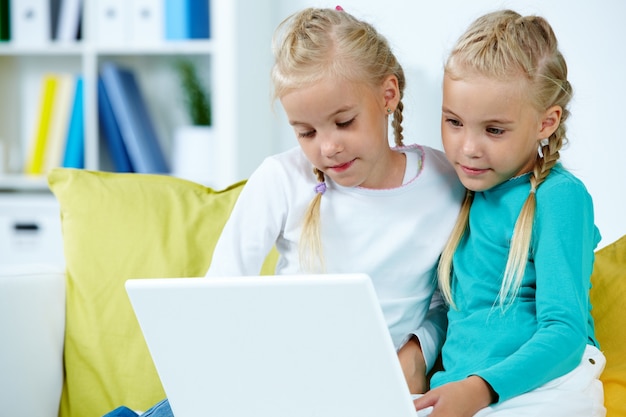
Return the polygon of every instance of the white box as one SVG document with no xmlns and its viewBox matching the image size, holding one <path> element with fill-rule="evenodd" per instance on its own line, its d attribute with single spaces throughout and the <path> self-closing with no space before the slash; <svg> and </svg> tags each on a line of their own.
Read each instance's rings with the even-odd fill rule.
<svg viewBox="0 0 626 417">
<path fill-rule="evenodd" d="M 11 2 L 10 16 L 11 22 L 11 43 L 17 45 L 42 46 L 46 44 L 51 40 L 50 35 L 50 5 L 49 0 L 19 0 L 21 1 Z"/>
<path fill-rule="evenodd" d="M 142 46 L 153 46 L 162 43 L 164 39 L 164 20 L 165 18 L 163 14 L 164 4 L 164 0 L 132 0 L 130 15 L 130 41 L 133 45 Z"/>
<path fill-rule="evenodd" d="M 96 38 L 97 42 L 100 46 L 117 47 L 126 45 L 130 39 L 130 9 L 129 0 L 96 0 Z"/>
<path fill-rule="evenodd" d="M 48 193 L 1 193 L 0 198 L 0 265 L 40 264 L 55 265 L 61 267 L 65 267 L 59 205 L 53 195 Z"/>
</svg>

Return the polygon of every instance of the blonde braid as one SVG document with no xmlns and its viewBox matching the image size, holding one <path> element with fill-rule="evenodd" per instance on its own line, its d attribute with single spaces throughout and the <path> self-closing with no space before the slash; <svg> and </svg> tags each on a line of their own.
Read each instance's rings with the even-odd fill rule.
<svg viewBox="0 0 626 417">
<path fill-rule="evenodd" d="M 555 132 L 548 140 L 547 145 L 540 144 L 541 152 L 537 157 L 532 171 L 529 178 L 531 186 L 531 190 L 523 205 L 514 227 L 509 256 L 505 269 L 503 281 L 499 295 L 500 306 L 504 309 L 507 298 L 511 304 L 518 293 L 526 268 L 532 235 L 532 231 L 536 208 L 536 192 L 538 188 L 544 181 L 558 161 L 560 156 L 559 150 L 561 149 L 563 142 L 562 138 Z"/>
<path fill-rule="evenodd" d="M 529 177 L 531 191 L 523 205 L 514 227 L 510 250 L 499 295 L 499 303 L 501 308 L 505 308 L 506 299 L 509 305 L 513 302 L 520 288 L 528 260 L 532 237 L 532 232 L 536 208 L 536 192 L 540 185 L 545 181 L 552 169 L 558 162 L 560 158 L 560 150 L 566 142 L 566 127 L 565 122 L 569 116 L 569 112 L 565 106 L 569 101 L 572 95 L 572 87 L 568 81 L 564 80 L 560 83 L 556 82 L 551 79 L 542 78 L 545 84 L 552 87 L 553 95 L 547 103 L 557 103 L 563 107 L 559 125 L 553 134 L 548 138 L 547 143 L 541 141 L 539 145 L 539 151 L 532 171 Z M 557 67 L 561 69 L 565 78 L 566 68 L 562 60 L 562 65 Z"/>
<path fill-rule="evenodd" d="M 299 254 L 301 267 L 304 271 L 311 272 L 325 272 L 323 252 L 323 247 L 321 241 L 320 208 L 321 204 L 322 192 L 317 192 L 307 208 L 304 215 L 299 248 Z M 313 172 L 316 176 L 318 183 L 325 183 L 325 176 L 323 172 L 317 168 L 313 168 Z"/>
<path fill-rule="evenodd" d="M 402 100 L 400 100 L 396 109 L 394 112 L 393 117 L 392 126 L 394 130 L 394 139 L 395 145 L 399 147 L 403 146 L 403 129 L 402 125 L 403 117 L 403 113 L 402 115 L 404 104 L 403 106 Z"/>
<path fill-rule="evenodd" d="M 438 266 L 438 280 L 441 293 L 448 304 L 455 308 L 455 304 L 452 297 L 451 282 L 453 256 L 462 238 L 466 231 L 469 220 L 469 214 L 474 195 L 472 191 L 466 190 L 465 197 L 455 224 L 450 237 L 447 242 L 442 253 Z"/>
</svg>

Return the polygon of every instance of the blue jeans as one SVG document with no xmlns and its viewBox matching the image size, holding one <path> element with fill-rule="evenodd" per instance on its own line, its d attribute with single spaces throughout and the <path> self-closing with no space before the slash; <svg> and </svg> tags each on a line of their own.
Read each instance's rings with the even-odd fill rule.
<svg viewBox="0 0 626 417">
<path fill-rule="evenodd" d="M 152 407 L 141 415 L 143 417 L 174 417 L 167 399 L 164 399 Z M 136 417 L 139 415 L 137 413 L 125 406 L 122 406 L 104 415 L 103 417 Z"/>
</svg>

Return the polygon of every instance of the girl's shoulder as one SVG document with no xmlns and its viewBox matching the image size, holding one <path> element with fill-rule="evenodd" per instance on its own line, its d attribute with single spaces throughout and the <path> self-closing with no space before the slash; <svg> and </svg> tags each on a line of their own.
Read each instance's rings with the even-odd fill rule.
<svg viewBox="0 0 626 417">
<path fill-rule="evenodd" d="M 281 165 L 288 166 L 300 166 L 304 164 L 310 165 L 302 150 L 299 145 L 281 152 L 271 155 L 265 158 L 264 163 L 277 163 Z"/>
<path fill-rule="evenodd" d="M 560 206 L 574 205 L 575 206 L 592 206 L 592 198 L 588 190 L 582 180 L 566 169 L 559 163 L 551 171 L 547 178 L 537 189 L 537 198 L 538 204 L 548 210 Z"/>
<path fill-rule="evenodd" d="M 263 189 L 267 191 L 269 187 L 277 193 L 284 193 L 291 194 L 294 190 L 313 189 L 317 181 L 313 171 L 313 167 L 298 146 L 277 154 L 266 157 L 248 179 L 248 187 L 255 187 Z"/>
<path fill-rule="evenodd" d="M 564 167 L 561 163 L 557 163 L 551 170 L 550 174 L 547 177 L 543 184 L 538 188 L 538 194 L 542 189 L 546 191 L 563 189 L 564 188 L 580 189 L 582 191 L 587 192 L 586 187 L 582 180 Z"/>
<path fill-rule="evenodd" d="M 272 207 L 273 213 L 285 212 L 294 204 L 304 201 L 309 201 L 314 194 L 315 178 L 311 165 L 298 147 L 266 157 L 249 177 L 239 199 L 250 204 L 258 204 L 264 207 Z"/>
<path fill-rule="evenodd" d="M 287 175 L 291 177 L 309 177 L 314 178 L 312 165 L 311 164 L 306 157 L 299 146 L 297 146 L 282 152 L 266 157 L 259 166 L 255 173 L 266 173 L 272 175 Z"/>
</svg>

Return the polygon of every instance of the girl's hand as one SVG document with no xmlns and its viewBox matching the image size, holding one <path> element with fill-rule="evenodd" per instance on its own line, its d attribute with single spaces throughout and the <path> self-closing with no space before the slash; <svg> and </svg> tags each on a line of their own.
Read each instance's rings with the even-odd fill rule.
<svg viewBox="0 0 626 417">
<path fill-rule="evenodd" d="M 402 369 L 410 391 L 413 394 L 424 393 L 428 388 L 426 377 L 426 366 L 421 347 L 417 338 L 414 336 L 398 351 L 398 355 Z"/>
<path fill-rule="evenodd" d="M 491 388 L 488 383 L 478 376 L 471 376 L 463 380 L 446 384 L 440 387 L 433 389 L 414 401 L 416 410 L 420 410 L 430 406 L 434 407 L 429 417 L 472 417 L 479 411 L 495 401 L 496 395 Z"/>
</svg>

